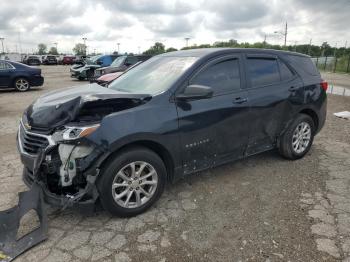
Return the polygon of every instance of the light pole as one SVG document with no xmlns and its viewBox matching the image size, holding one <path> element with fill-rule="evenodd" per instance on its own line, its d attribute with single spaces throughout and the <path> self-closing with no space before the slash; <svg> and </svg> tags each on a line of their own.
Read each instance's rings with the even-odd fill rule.
<svg viewBox="0 0 350 262">
<path fill-rule="evenodd" d="M 184 38 L 186 42 L 186 47 L 188 47 L 188 42 L 190 39 L 190 37 L 185 37 L 187 38 Z"/>
<path fill-rule="evenodd" d="M 84 49 L 85 57 L 87 55 L 87 51 L 86 42 L 87 38 L 85 37 L 82 38 L 82 39 L 84 43 Z"/>
<path fill-rule="evenodd" d="M 2 44 L 2 53 L 6 53 L 4 51 L 4 46 L 3 42 L 5 38 L 1 37 L 0 40 Z"/>
<path fill-rule="evenodd" d="M 286 47 L 287 38 L 288 28 L 287 22 L 286 21 L 285 28 L 284 32 L 275 31 L 274 33 L 276 34 L 280 34 L 280 35 L 284 36 L 284 47 Z"/>
<path fill-rule="evenodd" d="M 120 43 L 117 43 L 118 49 L 118 56 L 120 53 Z"/>
</svg>

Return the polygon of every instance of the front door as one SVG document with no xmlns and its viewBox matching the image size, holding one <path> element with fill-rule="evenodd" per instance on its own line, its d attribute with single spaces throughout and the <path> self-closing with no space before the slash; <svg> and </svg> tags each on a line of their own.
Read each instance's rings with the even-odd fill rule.
<svg viewBox="0 0 350 262">
<path fill-rule="evenodd" d="M 215 165 L 224 162 L 242 157 L 246 148 L 248 141 L 249 128 L 250 124 L 247 120 L 249 116 L 249 104 L 247 98 L 247 93 L 244 89 L 245 85 L 242 69 L 241 60 L 241 56 L 237 54 L 220 57 L 209 62 L 196 72 L 186 84 L 206 85 L 212 88 L 214 92 L 213 97 L 207 99 L 203 99 L 177 102 L 180 136 L 181 134 L 181 144 L 183 155 L 183 162 L 185 173 L 189 173 Z"/>
</svg>

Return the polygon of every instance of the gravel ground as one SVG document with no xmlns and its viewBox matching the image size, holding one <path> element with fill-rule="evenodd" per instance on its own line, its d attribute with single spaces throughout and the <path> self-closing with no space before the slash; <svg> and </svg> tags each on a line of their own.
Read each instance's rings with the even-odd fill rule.
<svg viewBox="0 0 350 262">
<path fill-rule="evenodd" d="M 159 202 L 146 213 L 130 219 L 113 218 L 103 211 L 91 217 L 86 217 L 73 210 L 67 210 L 62 213 L 49 215 L 49 239 L 19 257 L 16 261 L 196 261 L 350 261 L 350 232 L 350 157 L 350 121 L 334 117 L 332 113 L 350 109 L 350 97 L 328 95 L 328 117 L 325 127 L 315 139 L 313 148 L 305 158 L 297 161 L 286 161 L 274 151 L 261 154 L 250 158 L 193 175 L 173 185 L 169 185 Z M 17 193 L 27 189 L 21 180 L 21 166 L 15 144 L 15 135 L 21 112 L 37 97 L 48 91 L 59 88 L 82 84 L 69 78 L 69 68 L 62 66 L 42 67 L 45 78 L 45 86 L 26 93 L 19 93 L 11 91 L 0 91 L 0 165 L 0 211 L 17 204 Z M 25 218 L 24 228 L 33 227 L 34 214 Z"/>
</svg>

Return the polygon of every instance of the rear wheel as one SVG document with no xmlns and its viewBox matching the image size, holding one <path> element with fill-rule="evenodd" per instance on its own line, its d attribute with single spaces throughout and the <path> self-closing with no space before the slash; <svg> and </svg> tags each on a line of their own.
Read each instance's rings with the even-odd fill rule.
<svg viewBox="0 0 350 262">
<path fill-rule="evenodd" d="M 310 149 L 312 145 L 314 137 L 315 130 L 315 126 L 313 121 L 311 117 L 305 114 L 301 114 L 297 116 L 297 117 L 282 136 L 280 140 L 280 144 L 279 149 L 281 155 L 288 159 L 298 159 L 303 157 Z"/>
<path fill-rule="evenodd" d="M 29 90 L 30 89 L 30 85 L 28 80 L 25 78 L 17 78 L 14 82 L 14 86 L 17 91 L 24 92 Z"/>
<path fill-rule="evenodd" d="M 98 188 L 102 205 L 105 209 L 113 215 L 127 217 L 134 216 L 143 212 L 155 203 L 159 198 L 164 190 L 166 179 L 166 169 L 163 162 L 159 156 L 152 151 L 142 147 L 135 147 L 121 152 L 111 161 L 107 165 L 100 174 L 100 179 L 98 183 Z"/>
</svg>

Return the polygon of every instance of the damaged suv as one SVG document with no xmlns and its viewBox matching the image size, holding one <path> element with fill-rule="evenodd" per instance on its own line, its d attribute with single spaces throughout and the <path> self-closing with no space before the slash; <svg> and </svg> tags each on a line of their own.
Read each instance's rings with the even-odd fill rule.
<svg viewBox="0 0 350 262">
<path fill-rule="evenodd" d="M 324 125 L 326 112 L 326 95 L 327 83 L 323 82 L 318 71 L 308 56 L 290 52 L 253 49 L 198 49 L 173 52 L 155 56 L 116 79 L 107 88 L 94 84 L 49 93 L 36 100 L 23 114 L 18 133 L 18 146 L 24 166 L 23 178 L 28 187 L 35 182 L 43 189 L 45 201 L 57 206 L 69 206 L 90 207 L 99 201 L 104 208 L 114 215 L 123 216 L 133 216 L 146 210 L 160 197 L 167 181 L 174 181 L 188 174 L 265 151 L 277 148 L 282 155 L 289 159 L 299 159 L 309 151 L 314 137 Z"/>
</svg>

